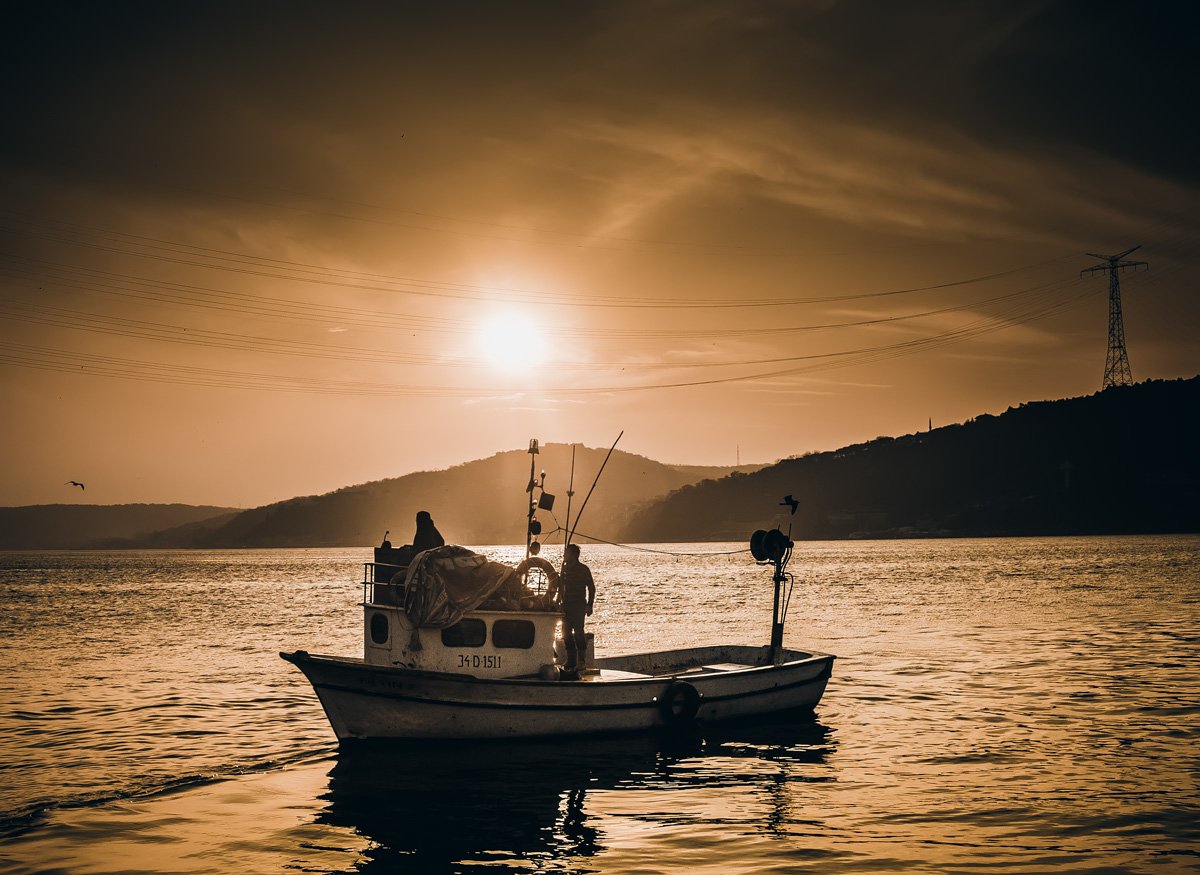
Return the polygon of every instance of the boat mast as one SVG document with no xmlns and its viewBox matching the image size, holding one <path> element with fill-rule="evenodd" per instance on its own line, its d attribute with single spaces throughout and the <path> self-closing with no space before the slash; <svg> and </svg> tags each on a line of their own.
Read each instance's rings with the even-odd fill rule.
<svg viewBox="0 0 1200 875">
<path fill-rule="evenodd" d="M 567 492 L 568 498 L 566 513 L 567 526 L 564 530 L 564 559 L 565 557 L 565 548 L 570 542 L 570 537 L 571 533 L 570 526 L 570 522 L 571 504 L 574 493 L 573 486 L 575 466 L 576 446 L 573 442 L 571 446 L 572 452 L 572 456 L 569 487 Z"/>
<path fill-rule="evenodd" d="M 527 488 L 528 497 L 527 502 L 526 551 L 525 556 L 527 560 L 530 556 L 530 551 L 533 535 L 533 524 L 537 503 L 534 498 L 533 491 L 536 484 L 535 475 L 536 457 L 539 453 L 538 439 L 534 438 L 530 440 L 528 451 L 531 457 L 530 475 Z"/>
<path fill-rule="evenodd" d="M 773 567 L 773 581 L 774 585 L 772 621 L 769 652 L 771 662 L 777 664 L 782 661 L 783 634 L 791 588 L 784 589 L 784 583 L 790 581 L 790 576 L 785 569 L 791 557 L 794 544 L 791 538 L 791 526 L 786 536 L 777 528 L 768 531 L 760 530 L 753 533 L 750 540 L 750 549 L 754 559 L 760 564 L 770 563 Z"/>
<path fill-rule="evenodd" d="M 573 524 L 572 524 L 568 516 L 568 526 L 569 530 L 566 543 L 569 544 L 573 538 L 578 522 L 581 517 L 607 463 L 623 434 L 622 430 L 608 452 L 588 492 Z"/>
<path fill-rule="evenodd" d="M 785 614 L 782 603 L 783 589 L 783 584 L 786 579 L 784 568 L 790 555 L 790 546 L 784 556 L 779 558 L 773 558 L 774 572 L 774 588 L 773 611 L 770 645 L 770 652 L 771 662 L 778 664 L 781 660 Z"/>
</svg>

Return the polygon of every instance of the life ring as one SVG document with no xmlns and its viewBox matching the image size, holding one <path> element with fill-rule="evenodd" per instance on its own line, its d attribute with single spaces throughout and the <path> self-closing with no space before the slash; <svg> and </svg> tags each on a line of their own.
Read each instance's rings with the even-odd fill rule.
<svg viewBox="0 0 1200 875">
<path fill-rule="evenodd" d="M 534 596 L 542 601 L 542 605 L 535 609 L 549 608 L 556 598 L 559 579 L 559 574 L 551 562 L 542 557 L 536 556 L 529 556 L 516 566 L 516 573 L 522 580 L 526 588 L 525 594 L 532 592 Z M 544 593 L 539 585 L 535 585 L 535 581 L 529 579 L 529 572 L 536 569 L 544 575 L 544 581 L 538 581 L 546 583 Z"/>
<path fill-rule="evenodd" d="M 536 568 L 548 575 L 557 578 L 557 572 L 552 563 L 548 560 L 539 556 L 529 556 L 516 566 L 517 573 L 523 576 L 527 574 L 529 570 Z"/>
<path fill-rule="evenodd" d="M 664 722 L 667 726 L 676 727 L 687 725 L 693 722 L 698 712 L 702 696 L 692 684 L 682 681 L 674 681 L 658 701 L 658 706 Z"/>
</svg>

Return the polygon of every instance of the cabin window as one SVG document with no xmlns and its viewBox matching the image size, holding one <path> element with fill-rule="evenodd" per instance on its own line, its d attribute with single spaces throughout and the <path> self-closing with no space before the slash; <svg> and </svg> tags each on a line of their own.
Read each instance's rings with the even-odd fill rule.
<svg viewBox="0 0 1200 875">
<path fill-rule="evenodd" d="M 451 647 L 480 647 L 486 642 L 486 624 L 482 620 L 468 618 L 441 630 L 441 639 L 444 646 Z"/>
<path fill-rule="evenodd" d="M 535 639 L 535 627 L 532 621 L 524 620 L 496 620 L 493 625 L 492 636 L 493 645 L 498 648 L 518 648 L 527 649 L 532 647 Z"/>
<path fill-rule="evenodd" d="M 384 644 L 388 641 L 389 631 L 389 626 L 387 618 L 383 613 L 376 613 L 372 615 L 370 622 L 370 632 L 371 640 L 376 644 Z"/>
</svg>

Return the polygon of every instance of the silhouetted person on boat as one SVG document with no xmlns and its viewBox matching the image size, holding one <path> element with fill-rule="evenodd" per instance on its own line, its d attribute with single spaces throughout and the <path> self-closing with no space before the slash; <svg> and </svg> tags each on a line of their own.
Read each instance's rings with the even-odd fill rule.
<svg viewBox="0 0 1200 875">
<path fill-rule="evenodd" d="M 563 674 L 566 679 L 577 679 L 580 666 L 586 656 L 585 617 L 592 615 L 595 597 L 595 584 L 589 567 L 580 561 L 580 547 L 576 544 L 568 544 L 565 549 L 563 567 L 558 586 L 562 599 L 563 625 L 563 637 L 566 650 L 566 661 Z"/>
<path fill-rule="evenodd" d="M 445 545 L 445 540 L 437 529 L 428 511 L 419 511 L 416 515 L 416 530 L 412 542 L 412 551 L 414 555 L 427 550 Z"/>
<path fill-rule="evenodd" d="M 388 550 L 392 549 L 392 545 L 388 537 L 390 530 L 386 530 L 384 538 L 380 546 L 380 549 Z"/>
</svg>

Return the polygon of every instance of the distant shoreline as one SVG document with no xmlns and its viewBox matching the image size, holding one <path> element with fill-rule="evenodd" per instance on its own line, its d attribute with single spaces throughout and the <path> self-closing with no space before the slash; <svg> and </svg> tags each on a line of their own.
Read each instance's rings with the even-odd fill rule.
<svg viewBox="0 0 1200 875">
<path fill-rule="evenodd" d="M 1038 539 L 1200 537 L 1200 531 L 1142 531 L 1138 532 L 1099 532 L 992 534 L 915 533 L 893 534 L 860 533 L 840 538 L 794 538 L 795 544 L 875 541 L 939 540 L 952 541 L 981 540 L 1034 540 Z M 286 546 L 274 545 L 269 547 L 253 546 L 231 547 L 155 547 L 133 546 L 109 547 L 97 546 L 61 547 L 0 547 L 0 553 L 28 553 L 155 552 L 168 553 L 251 552 L 317 550 L 353 550 L 368 555 L 375 545 L 308 545 Z M 651 541 L 611 544 L 580 541 L 583 547 L 611 547 L 615 549 L 635 549 L 639 547 L 669 544 L 740 544 L 748 541 L 749 532 L 744 539 L 706 539 Z M 524 544 L 484 544 L 480 545 L 463 545 L 477 550 L 500 549 L 523 550 Z M 553 551 L 557 545 L 550 543 L 543 548 Z"/>
<path fill-rule="evenodd" d="M 754 530 L 780 527 L 800 541 L 837 541 L 1200 533 L 1200 456 L 1193 449 L 1200 430 L 1200 376 L 1110 388 L 1084 397 L 1023 403 L 997 415 L 981 414 L 963 422 L 896 437 L 884 437 L 832 451 L 790 457 L 768 466 L 706 467 L 669 465 L 632 453 L 568 444 L 542 444 L 537 464 L 550 473 L 560 500 L 524 518 L 531 455 L 518 448 L 437 471 L 424 471 L 247 509 L 178 505 L 47 505 L 0 509 L 0 549 L 207 549 L 341 547 L 379 543 L 389 530 L 394 542 L 411 532 L 415 513 L 430 512 L 444 537 L 461 544 L 523 544 L 527 523 L 549 542 L 560 538 L 566 522 L 565 471 L 602 472 L 581 524 L 573 515 L 581 543 L 708 543 L 746 540 Z"/>
</svg>

